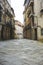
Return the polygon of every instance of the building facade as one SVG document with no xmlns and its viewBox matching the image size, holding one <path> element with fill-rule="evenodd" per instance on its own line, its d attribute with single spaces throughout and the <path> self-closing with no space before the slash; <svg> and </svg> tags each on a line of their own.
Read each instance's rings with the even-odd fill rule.
<svg viewBox="0 0 43 65">
<path fill-rule="evenodd" d="M 11 0 L 7 0 L 9 3 L 11 6 Z"/>
<path fill-rule="evenodd" d="M 27 12 L 29 20 L 28 22 L 30 22 L 30 27 L 31 25 L 30 30 L 30 39 L 37 40 L 43 39 L 43 0 L 29 0 L 25 0 L 24 4 L 25 8 L 25 11 L 28 10 L 28 14 Z M 27 18 L 25 21 L 26 24 L 28 24 L 26 22 Z M 27 33 L 29 34 L 28 31 Z M 28 3 L 26 2 L 28 1 Z M 25 12 L 25 14 L 26 14 L 26 13 Z M 26 25 L 25 25 L 25 26 L 26 26 Z"/>
<path fill-rule="evenodd" d="M 18 39 L 22 39 L 23 37 L 23 27 L 24 27 L 22 23 L 17 20 L 15 20 L 15 38 Z"/>
<path fill-rule="evenodd" d="M 7 39 L 12 39 L 13 38 L 14 30 L 15 28 L 13 22 L 14 24 L 14 18 L 15 16 L 13 8 L 11 6 L 7 0 L 0 0 L 0 39 L 4 40 Z"/>
<path fill-rule="evenodd" d="M 31 24 L 29 16 L 28 18 L 29 12 L 29 5 L 28 7 L 29 0 L 25 0 L 24 4 L 25 8 L 24 13 L 23 11 L 24 19 L 24 26 L 23 33 L 23 37 L 29 39 L 31 38 Z"/>
</svg>

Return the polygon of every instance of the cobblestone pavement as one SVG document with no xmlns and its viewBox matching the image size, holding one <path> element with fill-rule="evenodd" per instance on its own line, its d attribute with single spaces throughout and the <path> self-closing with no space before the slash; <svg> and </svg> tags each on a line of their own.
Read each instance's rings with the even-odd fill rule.
<svg viewBox="0 0 43 65">
<path fill-rule="evenodd" d="M 38 42 L 36 41 L 23 39 L 19 39 L 21 40 L 16 40 L 6 41 L 0 42 L 0 65 L 43 65 L 43 43 Z"/>
</svg>

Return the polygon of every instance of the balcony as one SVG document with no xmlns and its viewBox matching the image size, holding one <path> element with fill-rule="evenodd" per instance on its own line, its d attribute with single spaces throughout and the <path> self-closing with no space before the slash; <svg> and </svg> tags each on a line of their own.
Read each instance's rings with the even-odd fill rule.
<svg viewBox="0 0 43 65">
<path fill-rule="evenodd" d="M 0 12 L 2 10 L 2 6 L 0 4 Z"/>
<path fill-rule="evenodd" d="M 31 9 L 28 13 L 28 17 L 30 18 L 33 17 L 34 14 Z"/>
<path fill-rule="evenodd" d="M 33 13 L 30 13 L 29 17 L 31 17 L 29 18 L 33 17 Z"/>
<path fill-rule="evenodd" d="M 11 7 L 8 8 L 7 6 L 6 10 L 6 14 L 11 17 L 15 14 L 14 13 L 11 8 Z"/>
<path fill-rule="evenodd" d="M 30 0 L 29 5 L 33 5 L 34 1 L 35 0 Z"/>
<path fill-rule="evenodd" d="M 3 4 L 0 0 L 0 8 L 3 9 Z"/>
</svg>

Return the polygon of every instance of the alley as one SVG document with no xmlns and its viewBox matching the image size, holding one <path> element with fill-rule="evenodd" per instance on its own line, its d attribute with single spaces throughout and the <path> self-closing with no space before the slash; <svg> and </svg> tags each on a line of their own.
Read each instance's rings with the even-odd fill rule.
<svg viewBox="0 0 43 65">
<path fill-rule="evenodd" d="M 3 41 L 1 42 L 0 40 L 0 65 L 43 65 L 43 44 L 39 42 L 31 40 L 32 41 L 25 39 L 20 39 L 18 40 L 14 39 L 16 40 Z"/>
</svg>

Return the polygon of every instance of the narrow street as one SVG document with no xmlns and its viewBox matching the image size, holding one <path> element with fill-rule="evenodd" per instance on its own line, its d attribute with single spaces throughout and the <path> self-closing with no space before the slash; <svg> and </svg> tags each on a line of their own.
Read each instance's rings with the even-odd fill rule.
<svg viewBox="0 0 43 65">
<path fill-rule="evenodd" d="M 0 65 L 43 65 L 43 44 L 39 42 L 31 40 L 32 41 L 25 39 L 17 39 L 19 40 L 14 39 L 16 40 L 3 41 L 1 42 L 0 40 Z"/>
</svg>

